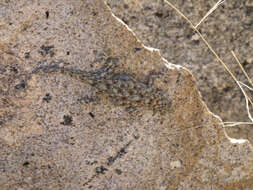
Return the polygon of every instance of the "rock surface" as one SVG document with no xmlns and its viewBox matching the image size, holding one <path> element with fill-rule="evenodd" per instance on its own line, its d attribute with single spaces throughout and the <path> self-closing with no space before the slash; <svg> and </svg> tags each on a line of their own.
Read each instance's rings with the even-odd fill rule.
<svg viewBox="0 0 253 190">
<path fill-rule="evenodd" d="M 161 57 L 157 50 L 144 47 L 127 26 L 111 14 L 110 10 L 101 0 L 51 1 L 17 1 L 0 1 L 0 141 L 0 190 L 15 189 L 19 190 L 36 189 L 50 190 L 65 189 L 137 189 L 159 189 L 163 190 L 182 189 L 196 190 L 223 189 L 239 189 L 250 190 L 253 186 L 253 150 L 248 141 L 233 143 L 226 135 L 221 120 L 212 114 L 203 103 L 195 82 L 190 72 L 182 67 L 171 64 Z M 38 67 L 52 64 L 92 72 L 99 70 L 111 58 L 115 59 L 116 73 L 128 73 L 141 83 L 146 83 L 149 75 L 155 73 L 153 88 L 160 89 L 172 100 L 172 104 L 162 113 L 153 112 L 150 108 L 118 106 L 112 103 L 108 97 L 98 95 L 88 83 L 73 80 L 67 76 L 49 73 L 30 75 L 32 71 Z"/>
<path fill-rule="evenodd" d="M 211 111 L 221 117 L 223 121 L 249 121 L 246 109 L 244 96 L 235 83 L 229 75 L 215 58 L 198 36 L 193 31 L 181 16 L 180 16 L 162 0 L 106 0 L 109 5 L 116 16 L 123 20 L 134 32 L 143 43 L 148 46 L 160 49 L 162 56 L 172 63 L 181 65 L 191 70 L 196 78 L 198 88 Z M 238 78 L 242 82 L 248 83 L 232 55 L 230 50 L 234 50 L 236 54 L 251 78 L 253 77 L 253 60 L 251 52 L 253 51 L 253 37 L 252 32 L 253 26 L 252 22 L 253 18 L 253 7 L 252 0 L 242 0 L 238 1 L 226 1 L 199 26 L 202 33 L 233 72 Z M 185 1 L 181 0 L 168 0 L 177 7 L 196 25 L 208 11 L 218 1 L 194 0 Z M 226 129 L 230 137 L 249 139 L 253 144 L 253 129 L 252 125 L 243 125 L 239 127 L 229 128 Z M 248 93 L 253 97 L 252 92 Z"/>
</svg>

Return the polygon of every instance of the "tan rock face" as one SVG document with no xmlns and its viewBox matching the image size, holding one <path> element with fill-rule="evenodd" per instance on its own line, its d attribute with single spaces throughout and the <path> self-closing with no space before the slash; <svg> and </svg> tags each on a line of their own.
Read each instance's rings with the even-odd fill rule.
<svg viewBox="0 0 253 190">
<path fill-rule="evenodd" d="M 184 68 L 170 64 L 162 58 L 157 50 L 146 48 L 122 22 L 111 14 L 110 10 L 101 0 L 73 1 L 61 1 L 5 1 L 0 3 L 0 88 L 0 189 L 125 189 L 252 189 L 253 173 L 252 146 L 247 142 L 233 143 L 226 137 L 221 121 L 210 112 L 202 101 L 191 73 Z M 144 102 L 129 98 L 130 104 L 123 103 L 112 100 L 110 89 L 100 94 L 87 80 L 73 80 L 70 76 L 54 73 L 43 72 L 31 74 L 36 68 L 51 65 L 56 65 L 62 68 L 89 73 L 95 73 L 99 77 L 108 60 L 114 58 L 114 70 L 105 70 L 105 77 L 122 76 L 118 78 L 123 86 L 126 74 L 133 77 L 132 81 L 145 88 L 145 99 L 150 89 L 150 97 L 156 97 L 160 100 L 166 97 L 170 102 L 158 112 Z M 148 79 L 154 75 L 153 85 L 149 86 Z M 163 93 L 153 93 L 158 91 Z"/>
<path fill-rule="evenodd" d="M 172 63 L 181 65 L 191 70 L 196 79 L 198 87 L 206 103 L 212 112 L 220 116 L 223 121 L 249 121 L 245 105 L 245 99 L 242 93 L 236 84 L 222 66 L 215 58 L 198 36 L 189 26 L 182 17 L 178 14 L 162 0 L 105 0 L 112 9 L 113 13 L 125 22 L 145 45 L 160 49 L 162 56 Z M 216 10 L 198 27 L 202 33 L 239 80 L 248 84 L 246 78 L 243 74 L 232 55 L 231 50 L 235 52 L 243 66 L 252 79 L 253 67 L 253 61 L 252 56 L 249 52 L 253 50 L 252 22 L 253 16 L 253 8 L 251 0 L 241 0 L 239 1 L 226 1 Z M 199 1 L 191 0 L 186 1 L 180 0 L 169 0 L 179 9 L 196 25 L 216 2 L 215 1 L 197 0 Z M 227 128 L 226 130 L 231 137 L 249 139 L 253 144 L 253 129 L 252 125 L 242 125 L 239 127 Z M 253 92 L 248 92 L 251 97 Z"/>
</svg>

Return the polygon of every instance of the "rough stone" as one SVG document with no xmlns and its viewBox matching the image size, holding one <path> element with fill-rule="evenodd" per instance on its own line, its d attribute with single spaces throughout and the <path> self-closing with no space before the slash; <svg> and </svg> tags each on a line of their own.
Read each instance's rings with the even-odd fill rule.
<svg viewBox="0 0 253 190">
<path fill-rule="evenodd" d="M 191 73 L 183 67 L 171 64 L 161 57 L 157 50 L 145 47 L 136 37 L 132 31 L 111 13 L 110 9 L 100 0 L 53 1 L 47 0 L 21 1 L 0 1 L 0 162 L 0 190 L 17 190 L 41 189 L 45 190 L 84 189 L 137 189 L 169 189 L 207 190 L 212 189 L 253 189 L 253 148 L 248 141 L 237 142 L 227 137 L 220 119 L 211 113 L 203 102 L 197 88 L 196 83 Z M 67 76 L 50 73 L 30 75 L 33 70 L 41 66 L 56 64 L 63 67 L 79 69 L 93 73 L 103 67 L 106 57 L 117 57 L 117 72 L 129 74 L 142 83 L 146 83 L 150 73 L 155 73 L 159 76 L 154 79 L 154 87 L 162 89 L 166 96 L 171 97 L 172 104 L 165 113 L 155 113 L 150 109 L 140 106 L 133 109 L 125 106 L 115 106 L 107 97 L 98 95 L 88 83 L 73 80 Z"/>
<path fill-rule="evenodd" d="M 212 112 L 220 116 L 223 121 L 249 121 L 246 109 L 244 96 L 236 84 L 222 66 L 193 31 L 181 16 L 176 13 L 173 9 L 166 4 L 164 0 L 106 0 L 109 5 L 116 16 L 123 20 L 134 32 L 139 39 L 146 45 L 160 49 L 162 56 L 172 63 L 181 65 L 191 70 L 196 78 L 199 89 L 206 103 Z M 253 41 L 252 31 L 253 9 L 252 0 L 242 0 L 238 1 L 226 1 L 205 20 L 199 27 L 202 34 L 203 34 L 239 80 L 248 84 L 246 79 L 232 55 L 230 50 L 234 50 L 243 66 L 252 79 L 253 70 L 252 61 Z M 168 0 L 177 7 L 196 25 L 203 17 L 217 1 L 196 0 Z M 248 139 L 253 143 L 253 129 L 252 125 L 241 125 L 241 126 L 226 129 L 230 137 Z M 248 91 L 249 95 L 252 96 L 252 92 Z"/>
</svg>

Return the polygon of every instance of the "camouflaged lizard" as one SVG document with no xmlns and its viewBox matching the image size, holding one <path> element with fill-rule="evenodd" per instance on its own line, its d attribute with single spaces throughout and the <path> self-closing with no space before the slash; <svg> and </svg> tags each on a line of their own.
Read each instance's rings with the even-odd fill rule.
<svg viewBox="0 0 253 190">
<path fill-rule="evenodd" d="M 167 110 L 171 107 L 171 100 L 169 96 L 165 95 L 161 89 L 155 88 L 152 85 L 153 76 L 149 76 L 149 80 L 146 85 L 146 83 L 140 82 L 133 77 L 129 74 L 125 73 L 115 73 L 114 69 L 115 65 L 113 63 L 115 58 L 108 58 L 106 66 L 98 71 L 94 72 L 89 72 L 85 71 L 66 68 L 55 65 L 43 66 L 39 67 L 32 72 L 32 74 L 43 72 L 46 73 L 58 73 L 69 76 L 82 82 L 88 83 L 95 88 L 98 94 L 103 94 L 107 95 L 114 104 L 118 106 L 139 107 L 145 107 L 152 110 L 156 112 L 163 112 Z"/>
</svg>

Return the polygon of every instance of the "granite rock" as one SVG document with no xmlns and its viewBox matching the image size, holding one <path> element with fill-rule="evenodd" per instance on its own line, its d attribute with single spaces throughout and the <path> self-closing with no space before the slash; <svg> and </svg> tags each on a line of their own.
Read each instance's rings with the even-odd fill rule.
<svg viewBox="0 0 253 190">
<path fill-rule="evenodd" d="M 189 26 L 181 16 L 177 14 L 175 10 L 168 6 L 164 0 L 141 0 L 137 1 L 131 0 L 106 0 L 109 5 L 116 16 L 123 20 L 134 32 L 137 36 L 145 45 L 157 48 L 160 50 L 162 56 L 170 62 L 183 66 L 191 70 L 196 78 L 198 88 L 210 110 L 221 117 L 223 121 L 242 121 L 246 122 L 250 121 L 246 110 L 245 99 L 242 93 L 229 74 L 225 71 L 224 67 L 220 64 L 195 32 Z M 218 54 L 225 62 L 239 80 L 249 85 L 246 79 L 232 55 L 231 50 L 235 52 L 243 66 L 252 79 L 253 69 L 253 61 L 252 57 L 253 43 L 252 29 L 253 9 L 252 0 L 241 0 L 239 1 L 226 1 L 207 18 L 198 28 L 201 32 L 208 40 Z M 168 0 L 177 7 L 196 25 L 202 18 L 214 5 L 218 1 L 192 0 L 185 1 L 181 0 Z M 230 137 L 248 139 L 253 143 L 253 129 L 252 125 L 242 125 L 238 127 L 228 128 L 226 130 Z M 252 97 L 252 91 L 247 93 Z"/>
<path fill-rule="evenodd" d="M 253 153 L 251 144 L 247 141 L 238 141 L 227 137 L 221 120 L 209 111 L 202 99 L 193 76 L 187 69 L 167 62 L 160 54 L 158 50 L 145 47 L 122 21 L 113 15 L 108 6 L 101 0 L 52 1 L 48 0 L 21 1 L 0 1 L 0 167 L 0 190 L 24 190 L 41 189 L 45 190 L 84 189 L 118 189 L 159 189 L 163 190 L 182 189 L 196 190 L 223 189 L 253 189 Z M 106 96 L 99 96 L 89 83 L 73 80 L 67 76 L 49 73 L 30 75 L 38 67 L 56 64 L 63 67 L 83 70 L 89 72 L 94 72 L 102 68 L 109 58 L 115 60 L 117 73 L 127 73 L 142 83 L 146 83 L 149 75 L 154 72 L 157 76 L 154 80 L 153 87 L 160 89 L 172 100 L 171 106 L 166 108 L 164 113 L 157 113 L 149 108 L 140 106 L 133 107 L 117 106 Z"/>
</svg>

